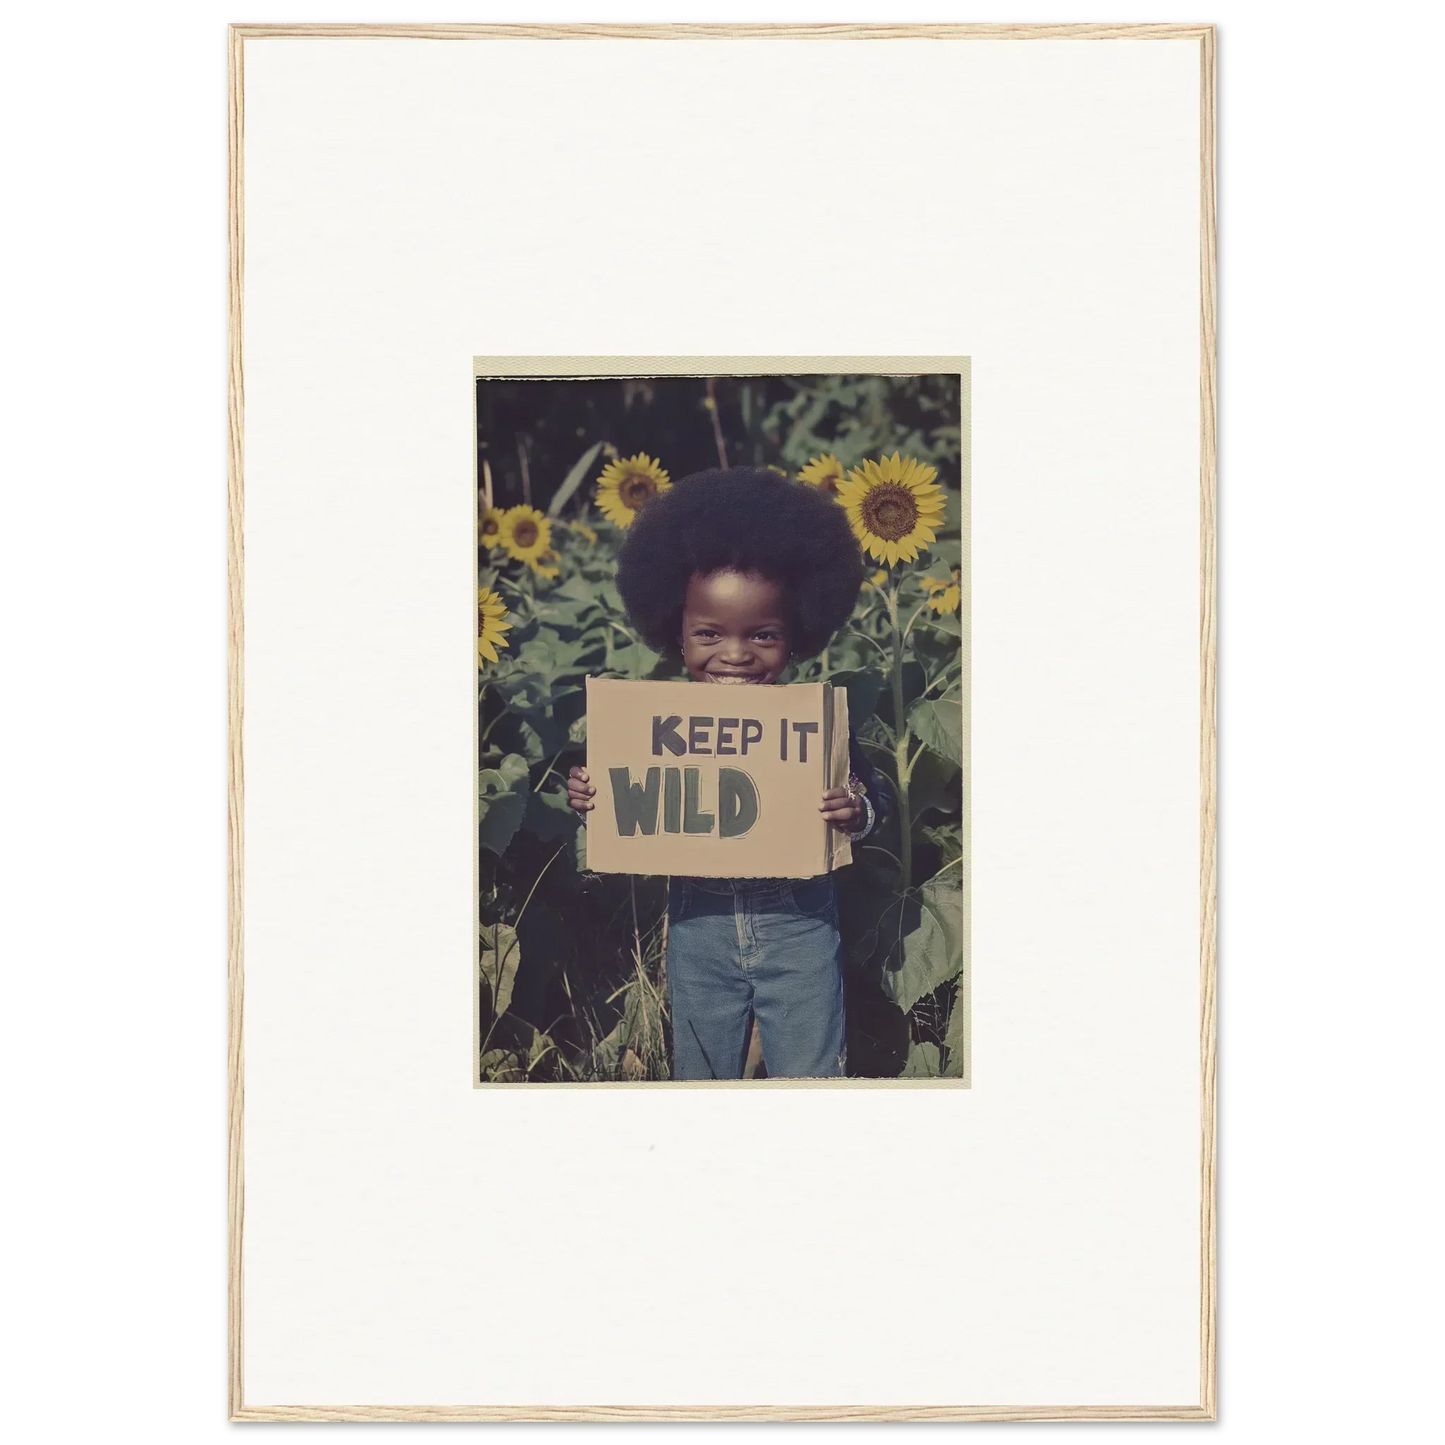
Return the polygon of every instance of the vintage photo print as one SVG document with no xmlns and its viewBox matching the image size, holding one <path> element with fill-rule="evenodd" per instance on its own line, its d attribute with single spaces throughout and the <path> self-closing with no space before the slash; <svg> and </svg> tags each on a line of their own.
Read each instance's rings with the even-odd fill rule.
<svg viewBox="0 0 1445 1445">
<path fill-rule="evenodd" d="M 546 366 L 475 361 L 478 591 L 476 1085 L 881 1080 L 969 1083 L 969 364 L 769 369 L 570 362 Z"/>
</svg>

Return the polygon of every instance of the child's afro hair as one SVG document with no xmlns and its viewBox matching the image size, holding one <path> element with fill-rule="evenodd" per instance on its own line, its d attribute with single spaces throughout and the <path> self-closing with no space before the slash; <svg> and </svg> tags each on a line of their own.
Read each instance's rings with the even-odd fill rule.
<svg viewBox="0 0 1445 1445">
<path fill-rule="evenodd" d="M 636 516 L 621 551 L 616 581 L 627 612 L 647 643 L 658 651 L 676 655 L 679 647 L 684 599 L 690 578 L 726 569 L 759 574 L 784 586 L 792 613 L 791 655 L 805 658 L 820 652 L 853 611 L 865 575 L 862 557 L 843 508 L 828 494 L 764 468 L 710 469 L 685 477 L 654 499 Z"/>
</svg>

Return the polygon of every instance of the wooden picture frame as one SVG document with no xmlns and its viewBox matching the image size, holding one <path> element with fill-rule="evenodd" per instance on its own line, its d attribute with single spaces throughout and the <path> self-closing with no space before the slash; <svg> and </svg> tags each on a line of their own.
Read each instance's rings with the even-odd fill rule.
<svg viewBox="0 0 1445 1445">
<path fill-rule="evenodd" d="M 1216 1221 L 1215 1216 L 1216 908 L 1216 570 L 1215 303 L 1216 277 L 1215 166 L 1215 30 L 1210 25 L 642 25 L 425 25 L 236 25 L 230 30 L 229 705 L 229 1410 L 232 1420 L 476 1421 L 531 1420 L 1124 1420 L 1213 1420 L 1216 1416 Z M 675 41 L 847 40 L 879 46 L 900 39 L 962 46 L 977 41 L 1186 42 L 1198 51 L 1198 458 L 1198 858 L 1198 1118 L 1198 1398 L 1167 1404 L 825 1404 L 537 1404 L 521 1398 L 512 1404 L 250 1404 L 245 1386 L 246 1094 L 245 492 L 246 488 L 246 54 L 251 42 L 293 39 L 363 41 L 370 38 L 449 44 L 618 39 L 664 44 Z"/>
</svg>

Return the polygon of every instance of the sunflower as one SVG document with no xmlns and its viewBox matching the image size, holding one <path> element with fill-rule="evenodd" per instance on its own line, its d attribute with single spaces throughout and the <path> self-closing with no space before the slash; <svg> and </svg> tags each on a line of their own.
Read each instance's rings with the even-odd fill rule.
<svg viewBox="0 0 1445 1445">
<path fill-rule="evenodd" d="M 888 572 L 884 569 L 876 569 L 867 580 L 866 585 L 870 586 L 878 590 L 882 590 L 886 585 L 888 578 Z"/>
<path fill-rule="evenodd" d="M 599 477 L 597 505 L 606 517 L 624 529 L 630 526 L 639 510 L 656 496 L 671 487 L 669 475 L 659 464 L 644 453 L 639 453 L 631 458 L 610 462 Z"/>
<path fill-rule="evenodd" d="M 961 596 L 958 570 L 954 568 L 950 579 L 942 579 L 925 577 L 923 581 L 928 590 L 928 605 L 938 615 L 959 610 Z"/>
<path fill-rule="evenodd" d="M 540 511 L 527 505 L 517 505 L 503 513 L 500 524 L 500 543 L 511 558 L 532 564 L 551 545 L 551 520 Z"/>
<path fill-rule="evenodd" d="M 556 578 L 559 574 L 559 557 L 557 552 L 549 547 L 535 559 L 529 558 L 528 565 L 536 575 L 549 579 Z"/>
<path fill-rule="evenodd" d="M 500 540 L 501 524 L 504 514 L 502 510 L 494 507 L 484 507 L 478 517 L 478 545 L 490 550 L 497 546 Z"/>
<path fill-rule="evenodd" d="M 572 531 L 583 538 L 590 547 L 597 543 L 597 534 L 592 528 L 582 521 L 573 521 L 567 524 Z"/>
<path fill-rule="evenodd" d="M 478 651 L 479 667 L 483 661 L 498 662 L 497 648 L 505 648 L 509 645 L 503 634 L 514 625 L 506 620 L 508 613 L 503 601 L 497 593 L 489 589 L 478 588 Z"/>
<path fill-rule="evenodd" d="M 844 468 L 834 454 L 824 454 L 810 460 L 798 473 L 799 480 L 809 485 L 836 496 L 845 478 Z"/>
<path fill-rule="evenodd" d="M 851 471 L 838 492 L 838 499 L 844 506 L 856 537 L 871 556 L 892 566 L 900 560 L 914 562 L 920 549 L 937 539 L 935 529 L 942 521 L 945 509 L 944 493 L 936 484 L 937 469 L 896 453 L 877 461 L 869 460 Z"/>
</svg>

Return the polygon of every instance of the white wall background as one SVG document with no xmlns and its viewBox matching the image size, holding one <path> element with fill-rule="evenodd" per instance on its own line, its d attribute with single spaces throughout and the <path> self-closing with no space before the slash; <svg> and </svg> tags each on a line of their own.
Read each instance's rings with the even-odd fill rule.
<svg viewBox="0 0 1445 1445">
<path fill-rule="evenodd" d="M 438 42 L 285 38 L 246 46 L 246 1100 L 245 1399 L 248 1404 L 966 1403 L 1180 1405 L 1199 1399 L 1198 43 L 719 41 Z M 473 1044 L 474 421 L 471 354 L 973 355 L 973 1087 L 971 1091 L 472 1091 L 463 1075 Z M 841 197 L 828 224 L 776 158 L 806 156 L 829 117 L 811 185 Z M 927 1325 L 920 1280 L 947 1314 Z"/>
</svg>

